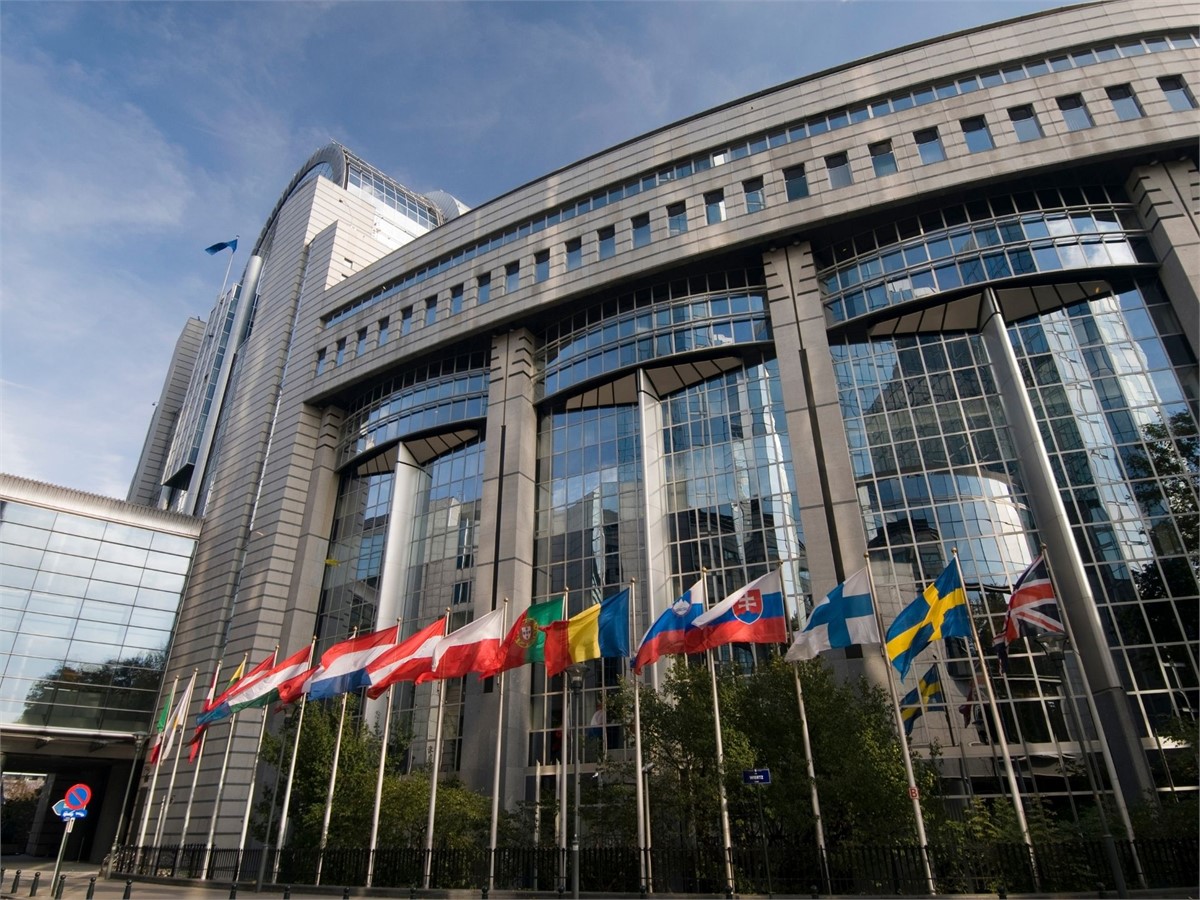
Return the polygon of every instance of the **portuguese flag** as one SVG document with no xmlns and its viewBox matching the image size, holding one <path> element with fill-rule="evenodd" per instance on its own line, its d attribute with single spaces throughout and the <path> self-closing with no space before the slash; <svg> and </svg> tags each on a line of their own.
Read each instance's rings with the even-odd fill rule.
<svg viewBox="0 0 1200 900">
<path fill-rule="evenodd" d="M 550 600 L 531 605 L 514 623 L 500 647 L 500 665 L 483 677 L 492 677 L 502 672 L 528 663 L 544 661 L 545 629 L 549 624 L 563 617 L 564 598 L 560 596 Z"/>
</svg>

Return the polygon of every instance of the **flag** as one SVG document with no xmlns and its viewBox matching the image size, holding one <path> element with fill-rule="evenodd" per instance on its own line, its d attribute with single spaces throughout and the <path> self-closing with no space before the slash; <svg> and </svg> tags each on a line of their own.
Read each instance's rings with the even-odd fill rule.
<svg viewBox="0 0 1200 900">
<path fill-rule="evenodd" d="M 366 668 L 369 663 L 396 644 L 398 626 L 394 625 L 376 632 L 346 640 L 332 646 L 322 655 L 318 669 L 312 675 L 307 690 L 310 701 L 328 699 L 366 687 L 369 683 Z"/>
<path fill-rule="evenodd" d="M 210 255 L 214 255 L 219 252 L 227 248 L 232 252 L 236 252 L 238 242 L 236 236 L 234 239 L 224 242 L 219 242 L 205 248 L 205 252 Z"/>
<path fill-rule="evenodd" d="M 911 735 L 915 721 L 927 710 L 931 712 L 939 711 L 944 708 L 945 698 L 936 664 L 922 676 L 916 687 L 909 691 L 901 701 L 901 715 L 907 735 Z"/>
<path fill-rule="evenodd" d="M 787 636 L 780 570 L 776 569 L 733 593 L 709 610 L 696 618 L 687 636 L 687 653 L 695 653 L 732 643 L 784 643 Z"/>
<path fill-rule="evenodd" d="M 633 664 L 634 671 L 639 674 L 644 666 L 651 665 L 663 656 L 684 653 L 687 633 L 696 618 L 703 613 L 706 605 L 706 592 L 704 580 L 700 579 L 679 597 L 671 607 L 664 611 L 647 631 L 639 644 Z"/>
<path fill-rule="evenodd" d="M 368 698 L 375 699 L 382 695 L 392 684 L 407 681 L 421 681 L 432 677 L 432 659 L 435 646 L 445 633 L 446 617 L 443 616 L 379 656 L 366 666 L 369 683 Z"/>
<path fill-rule="evenodd" d="M 1019 577 L 1007 605 L 1003 640 L 1007 645 L 1022 635 L 1032 637 L 1043 633 L 1064 634 L 1065 630 L 1043 554 L 1039 555 Z"/>
<path fill-rule="evenodd" d="M 248 688 L 266 675 L 274 665 L 276 655 L 274 651 L 243 677 L 237 677 L 236 681 L 232 679 L 226 690 L 212 702 L 206 710 L 202 711 L 197 721 L 199 726 L 207 726 L 223 720 L 233 715 L 230 700 L 240 692 Z M 245 660 L 234 673 L 235 677 L 245 669 Z"/>
<path fill-rule="evenodd" d="M 259 679 L 230 698 L 230 707 L 234 714 L 244 709 L 265 707 L 279 698 L 280 686 L 300 674 L 308 672 L 312 649 L 311 643 L 272 667 Z"/>
<path fill-rule="evenodd" d="M 431 677 L 435 679 L 446 679 L 460 677 L 472 672 L 479 673 L 482 678 L 497 667 L 504 631 L 503 627 L 504 609 L 501 607 L 473 621 L 440 639 L 433 649 L 433 666 Z"/>
<path fill-rule="evenodd" d="M 629 656 L 629 589 L 626 588 L 568 619 L 553 622 L 547 627 L 544 651 L 547 677 L 558 675 L 574 663 L 600 658 L 625 657 Z"/>
<path fill-rule="evenodd" d="M 805 628 L 796 638 L 785 657 L 789 662 L 814 658 L 822 650 L 847 647 L 853 644 L 879 643 L 879 636 L 873 612 L 868 569 L 864 567 L 837 586 L 811 611 Z"/>
<path fill-rule="evenodd" d="M 172 687 L 171 695 L 164 704 L 160 712 L 155 728 L 155 736 L 148 757 L 148 763 L 155 766 L 160 758 L 166 730 L 174 700 L 174 694 L 178 681 L 177 677 Z"/>
<path fill-rule="evenodd" d="M 563 617 L 564 597 L 560 596 L 550 600 L 530 605 L 513 624 L 502 644 L 499 666 L 496 670 L 486 674 L 493 676 L 501 672 L 529 663 L 544 662 L 546 632 L 549 625 Z"/>
<path fill-rule="evenodd" d="M 193 671 L 191 679 L 177 703 L 166 725 L 165 737 L 159 758 L 164 758 L 169 755 L 174 743 L 175 733 L 185 727 L 188 707 L 190 705 L 192 692 L 194 688 L 196 677 L 196 671 Z"/>
<path fill-rule="evenodd" d="M 203 736 L 206 730 L 206 726 L 197 724 L 192 737 L 189 741 L 189 753 L 188 760 L 189 764 L 194 764 L 201 748 Z M 220 661 L 214 669 L 209 689 L 202 703 L 202 713 L 210 708 L 214 698 L 220 667 Z M 245 663 L 245 658 L 243 658 L 242 668 Z"/>
<path fill-rule="evenodd" d="M 956 558 L 954 559 L 933 584 L 903 610 L 889 627 L 886 637 L 886 653 L 903 680 L 913 661 L 932 641 L 952 637 L 969 637 L 971 630 L 966 595 Z"/>
</svg>

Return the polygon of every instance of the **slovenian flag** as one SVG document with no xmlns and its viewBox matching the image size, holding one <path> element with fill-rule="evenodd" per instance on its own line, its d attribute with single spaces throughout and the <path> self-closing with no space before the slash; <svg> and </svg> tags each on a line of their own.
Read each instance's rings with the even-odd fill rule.
<svg viewBox="0 0 1200 900">
<path fill-rule="evenodd" d="M 399 628 L 395 625 L 377 632 L 343 641 L 331 647 L 322 655 L 319 668 L 312 674 L 307 693 L 310 700 L 324 700 L 369 686 L 367 667 L 373 660 L 396 644 Z"/>
<path fill-rule="evenodd" d="M 759 578 L 730 595 L 711 609 L 696 618 L 686 637 L 686 652 L 695 653 L 732 643 L 784 643 L 787 638 L 781 576 L 779 569 Z"/>
<path fill-rule="evenodd" d="M 640 674 L 643 667 L 654 664 L 661 656 L 686 653 L 686 635 L 696 619 L 703 613 L 706 605 L 705 581 L 701 579 L 675 601 L 673 605 L 663 612 L 642 638 L 633 663 L 634 672 Z"/>
</svg>

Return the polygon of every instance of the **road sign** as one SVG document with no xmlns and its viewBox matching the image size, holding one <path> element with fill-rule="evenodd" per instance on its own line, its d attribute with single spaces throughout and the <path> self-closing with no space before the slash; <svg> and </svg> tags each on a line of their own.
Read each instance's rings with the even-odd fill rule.
<svg viewBox="0 0 1200 900">
<path fill-rule="evenodd" d="M 751 785 L 769 785 L 771 781 L 770 769 L 766 768 L 760 769 L 744 769 L 742 774 L 744 784 Z"/>
<path fill-rule="evenodd" d="M 911 786 L 908 788 L 908 792 L 910 799 L 918 799 L 919 795 L 919 789 L 915 786 Z"/>
<path fill-rule="evenodd" d="M 92 791 L 86 784 L 78 783 L 69 788 L 64 799 L 69 809 L 82 809 L 86 807 L 92 796 Z"/>
<path fill-rule="evenodd" d="M 72 809 L 67 805 L 65 800 L 58 800 L 52 808 L 55 814 L 61 818 L 64 822 L 70 822 L 76 819 L 87 817 L 87 809 Z"/>
<path fill-rule="evenodd" d="M 63 817 L 66 810 L 67 809 L 65 800 L 60 800 L 55 803 L 52 808 L 56 816 Z"/>
</svg>

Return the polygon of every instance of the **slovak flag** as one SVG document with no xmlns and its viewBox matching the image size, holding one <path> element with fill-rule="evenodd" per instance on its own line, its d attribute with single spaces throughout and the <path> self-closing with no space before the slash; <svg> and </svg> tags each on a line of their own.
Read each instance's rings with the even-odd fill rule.
<svg viewBox="0 0 1200 900">
<path fill-rule="evenodd" d="M 374 659 L 395 645 L 398 634 L 398 626 L 392 626 L 377 632 L 338 643 L 331 647 L 322 655 L 319 668 L 312 673 L 308 688 L 309 700 L 324 700 L 368 686 L 367 667 Z"/>
<path fill-rule="evenodd" d="M 695 653 L 732 643 L 783 643 L 787 640 L 785 615 L 780 569 L 761 577 L 735 592 L 706 612 L 696 618 L 686 636 L 686 652 Z"/>
<path fill-rule="evenodd" d="M 1022 635 L 1032 636 L 1046 633 L 1061 634 L 1065 633 L 1061 615 L 1050 578 L 1044 555 L 1039 555 L 1022 574 L 1018 579 L 1008 603 L 1003 634 L 1003 642 L 1008 645 Z"/>
<path fill-rule="evenodd" d="M 422 682 L 431 678 L 434 648 L 445 633 L 446 617 L 444 616 L 383 653 L 367 665 L 367 674 L 370 685 L 367 692 L 370 699 L 377 699 L 393 684 L 406 681 Z"/>
<path fill-rule="evenodd" d="M 686 648 L 686 635 L 696 619 L 703 613 L 706 605 L 705 581 L 701 579 L 676 600 L 674 604 L 662 613 L 642 638 L 633 662 L 634 672 L 640 674 L 643 667 L 654 663 L 663 656 L 684 653 Z"/>
</svg>

